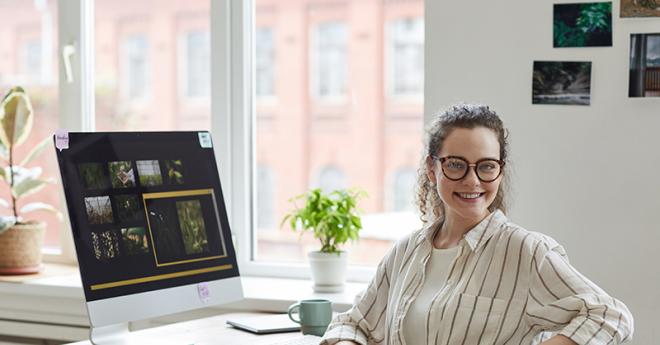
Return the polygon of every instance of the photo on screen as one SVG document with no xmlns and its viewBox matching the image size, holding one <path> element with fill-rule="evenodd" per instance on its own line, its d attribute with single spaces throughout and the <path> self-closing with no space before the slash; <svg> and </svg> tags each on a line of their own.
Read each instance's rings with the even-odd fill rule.
<svg viewBox="0 0 660 345">
<path fill-rule="evenodd" d="M 592 3 L 554 4 L 553 21 L 553 47 L 585 47 L 612 46 L 612 18 L 611 14 L 612 2 L 594 2 Z"/>
<path fill-rule="evenodd" d="M 165 160 L 164 162 L 166 173 L 165 177 L 166 183 L 170 185 L 177 184 L 183 184 L 184 182 L 183 165 L 182 160 Z"/>
<path fill-rule="evenodd" d="M 136 186 L 134 172 L 131 161 L 116 161 L 114 162 L 110 162 L 108 165 L 110 173 L 111 183 L 113 188 L 128 188 Z"/>
<path fill-rule="evenodd" d="M 96 232 L 91 233 L 92 244 L 94 255 L 97 260 L 104 261 L 108 261 L 116 258 L 119 254 L 119 235 L 117 231 L 113 230 L 106 230 L 108 231 Z"/>
<path fill-rule="evenodd" d="M 147 233 L 144 227 L 132 227 L 121 229 L 121 233 L 122 241 L 123 246 L 125 255 L 134 255 L 145 254 L 149 253 L 149 247 L 148 242 Z"/>
<path fill-rule="evenodd" d="M 590 105 L 591 66 L 591 62 L 568 62 L 546 61 L 534 61 L 533 74 L 533 81 L 532 104 L 539 104 L 580 105 Z"/>
<path fill-rule="evenodd" d="M 221 228 L 214 195 L 211 189 L 153 193 L 146 193 L 142 195 L 148 219 L 147 228 L 157 266 L 162 266 L 214 259 L 226 256 L 225 242 L 221 234 Z"/>
<path fill-rule="evenodd" d="M 208 252 L 209 246 L 201 206 L 199 200 L 189 200 L 176 202 L 177 213 L 182 235 L 186 254 L 192 254 Z"/>
<path fill-rule="evenodd" d="M 621 0 L 620 11 L 620 17 L 623 18 L 648 17 L 660 17 L 660 0 Z"/>
<path fill-rule="evenodd" d="M 115 203 L 115 207 L 119 221 L 124 222 L 138 221 L 143 219 L 143 211 L 137 195 L 114 195 L 113 198 Z"/>
<path fill-rule="evenodd" d="M 158 160 L 141 160 L 136 162 L 139 176 L 139 181 L 142 186 L 155 186 L 162 185 L 163 181 Z"/>
<path fill-rule="evenodd" d="M 78 167 L 79 173 L 84 185 L 86 189 L 104 189 L 109 188 L 110 185 L 107 171 L 105 169 L 104 164 L 100 163 L 81 163 Z"/>
<path fill-rule="evenodd" d="M 643 34 L 631 34 L 630 45 L 629 89 L 629 97 L 660 97 L 660 33 L 645 33 Z"/>
<path fill-rule="evenodd" d="M 84 200 L 87 216 L 88 220 L 90 224 L 102 224 L 113 223 L 113 214 L 109 196 L 99 196 L 95 197 L 85 197 Z"/>
</svg>

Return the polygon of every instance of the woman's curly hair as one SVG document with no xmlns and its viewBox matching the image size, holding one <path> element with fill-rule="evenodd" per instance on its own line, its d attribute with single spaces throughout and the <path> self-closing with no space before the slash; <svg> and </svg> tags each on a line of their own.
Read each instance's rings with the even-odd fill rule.
<svg viewBox="0 0 660 345">
<path fill-rule="evenodd" d="M 508 191 L 509 181 L 507 172 L 508 144 L 508 133 L 498 115 L 487 106 L 478 104 L 458 104 L 452 106 L 447 110 L 438 114 L 426 130 L 425 151 L 418 172 L 417 201 L 422 222 L 443 219 L 445 210 L 444 205 L 435 187 L 428 178 L 429 164 L 428 157 L 435 155 L 441 150 L 445 139 L 456 128 L 462 128 L 471 129 L 477 127 L 484 127 L 492 130 L 497 136 L 500 148 L 500 160 L 506 162 L 502 176 L 500 187 L 493 202 L 488 208 L 491 212 L 498 209 L 506 213 L 506 206 L 505 198 Z"/>
</svg>

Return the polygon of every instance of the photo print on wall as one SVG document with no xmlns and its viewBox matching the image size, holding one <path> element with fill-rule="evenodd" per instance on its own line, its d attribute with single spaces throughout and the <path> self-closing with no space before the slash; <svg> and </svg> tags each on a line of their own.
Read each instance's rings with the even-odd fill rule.
<svg viewBox="0 0 660 345">
<path fill-rule="evenodd" d="M 620 17 L 623 18 L 648 17 L 660 17 L 660 0 L 621 0 L 620 7 Z"/>
<path fill-rule="evenodd" d="M 553 14 L 553 47 L 597 47 L 612 46 L 612 29 L 611 2 L 596 2 L 592 3 L 555 4 Z"/>
<path fill-rule="evenodd" d="M 629 97 L 660 97 L 660 33 L 646 33 L 644 34 L 631 34 L 630 43 L 629 91 Z"/>
<path fill-rule="evenodd" d="M 590 105 L 591 66 L 591 62 L 569 62 L 547 61 L 534 61 L 533 68 L 533 81 L 532 104 L 539 104 L 578 105 Z"/>
</svg>

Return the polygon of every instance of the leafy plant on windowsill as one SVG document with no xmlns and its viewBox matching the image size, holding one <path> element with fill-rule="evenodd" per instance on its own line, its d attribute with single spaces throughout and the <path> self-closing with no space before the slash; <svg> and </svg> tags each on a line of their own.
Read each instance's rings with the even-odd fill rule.
<svg viewBox="0 0 660 345">
<path fill-rule="evenodd" d="M 282 226 L 288 221 L 293 230 L 302 232 L 311 231 L 314 237 L 320 241 L 322 246 L 319 252 L 326 253 L 341 253 L 338 247 L 350 240 L 357 240 L 362 226 L 361 218 L 358 214 L 357 201 L 367 195 L 365 192 L 357 189 L 346 189 L 336 190 L 325 194 L 321 189 L 317 188 L 288 200 L 294 204 L 295 209 L 286 215 L 282 222 Z M 305 200 L 304 207 L 299 207 L 295 204 L 301 200 Z"/>
<path fill-rule="evenodd" d="M 41 167 L 26 168 L 25 166 L 32 162 L 48 145 L 53 139 L 49 136 L 40 142 L 16 165 L 15 149 L 26 141 L 31 131 L 33 122 L 33 111 L 31 103 L 24 89 L 20 87 L 14 87 L 8 91 L 2 101 L 0 108 L 0 158 L 6 163 L 6 167 L 0 167 L 0 179 L 6 182 L 10 189 L 10 202 L 0 197 L 0 205 L 12 210 L 12 215 L 0 217 L 0 234 L 8 230 L 15 225 L 23 225 L 31 222 L 24 219 L 21 215 L 37 211 L 44 210 L 53 212 L 60 218 L 61 214 L 54 206 L 41 202 L 34 202 L 23 205 L 20 209 L 17 209 L 17 202 L 24 197 L 36 193 L 48 184 L 55 180 L 40 178 L 42 171 Z"/>
</svg>

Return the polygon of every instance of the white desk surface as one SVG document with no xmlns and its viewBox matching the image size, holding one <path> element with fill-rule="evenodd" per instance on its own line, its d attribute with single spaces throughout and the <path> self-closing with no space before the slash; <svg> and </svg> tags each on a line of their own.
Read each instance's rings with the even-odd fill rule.
<svg viewBox="0 0 660 345">
<path fill-rule="evenodd" d="M 233 328 L 225 323 L 226 318 L 265 315 L 262 313 L 230 313 L 212 317 L 178 323 L 152 328 L 130 333 L 129 338 L 130 343 L 140 344 L 205 345 L 231 344 L 232 345 L 267 345 L 284 341 L 287 339 L 294 339 L 303 335 L 299 332 L 280 333 L 264 335 L 258 335 Z M 91 341 L 80 341 L 69 345 L 91 345 Z"/>
</svg>

